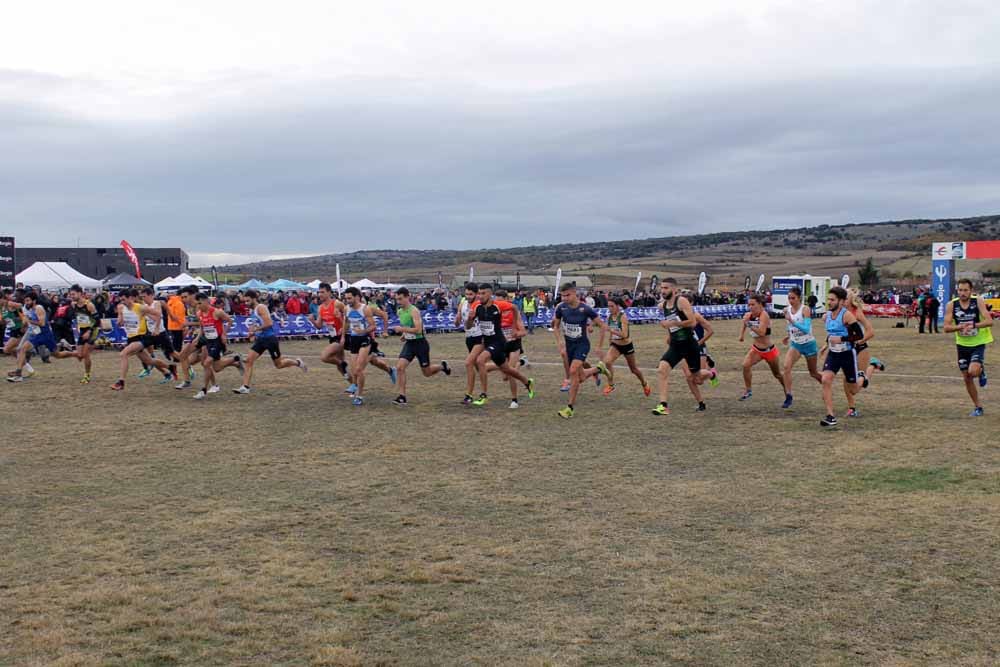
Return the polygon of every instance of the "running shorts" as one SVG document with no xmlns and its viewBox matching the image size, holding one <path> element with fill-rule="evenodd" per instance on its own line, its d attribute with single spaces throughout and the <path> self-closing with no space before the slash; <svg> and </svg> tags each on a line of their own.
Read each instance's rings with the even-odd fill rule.
<svg viewBox="0 0 1000 667">
<path fill-rule="evenodd" d="M 250 349 L 261 357 L 266 351 L 272 360 L 278 359 L 281 355 L 278 337 L 276 336 L 257 337 Z"/>
<path fill-rule="evenodd" d="M 634 343 L 630 342 L 624 345 L 612 342 L 611 344 L 621 355 L 626 356 L 630 355 L 635 354 L 635 350 Z"/>
<path fill-rule="evenodd" d="M 522 339 L 515 339 L 513 340 L 507 341 L 505 349 L 508 355 L 509 356 L 515 353 L 523 353 Z"/>
<path fill-rule="evenodd" d="M 857 379 L 857 360 L 854 348 L 841 352 L 828 352 L 824 363 L 823 372 L 829 371 L 835 374 L 839 372 L 843 372 L 845 382 L 852 384 L 856 383 Z"/>
<path fill-rule="evenodd" d="M 779 351 L 773 344 L 766 349 L 759 348 L 754 344 L 751 348 L 751 353 L 760 357 L 766 361 L 770 361 L 778 359 L 779 355 Z"/>
<path fill-rule="evenodd" d="M 352 354 L 357 354 L 364 348 L 369 348 L 372 353 L 375 349 L 372 338 L 366 335 L 358 336 L 347 335 L 345 338 L 345 349 Z"/>
<path fill-rule="evenodd" d="M 492 362 L 499 367 L 506 363 L 508 356 L 506 350 L 506 341 L 502 338 L 498 338 L 500 339 L 484 340 L 485 350 L 489 352 Z"/>
<path fill-rule="evenodd" d="M 56 342 L 52 333 L 50 330 L 45 330 L 44 332 L 35 336 L 29 337 L 30 344 L 37 350 L 39 350 L 43 347 L 48 348 L 50 352 L 55 352 L 57 347 Z"/>
<path fill-rule="evenodd" d="M 92 327 L 88 327 L 79 330 L 77 338 L 77 346 L 88 345 L 94 346 L 97 337 L 95 329 Z"/>
<path fill-rule="evenodd" d="M 467 336 L 465 339 L 466 346 L 468 351 L 471 352 L 475 346 L 483 344 L 483 336 Z"/>
<path fill-rule="evenodd" d="M 425 337 L 420 339 L 413 339 L 405 341 L 399 355 L 400 358 L 410 362 L 415 358 L 417 359 L 421 368 L 427 368 L 430 364 L 430 346 Z"/>
<path fill-rule="evenodd" d="M 569 361 L 571 364 L 574 360 L 585 361 L 590 349 L 590 343 L 588 338 L 582 337 L 577 339 L 573 339 L 565 338 L 566 352 Z"/>
<path fill-rule="evenodd" d="M 959 368 L 963 373 L 968 371 L 969 367 L 972 363 L 984 364 L 985 359 L 985 345 L 971 346 L 967 346 L 957 345 L 958 359 L 958 364 Z"/>
<path fill-rule="evenodd" d="M 791 347 L 799 352 L 803 357 L 812 357 L 818 355 L 818 347 L 816 341 L 814 340 L 804 344 L 791 342 Z"/>
<path fill-rule="evenodd" d="M 697 372 L 700 370 L 700 347 L 694 340 L 688 341 L 671 341 L 667 351 L 661 356 L 661 362 L 665 362 L 669 364 L 671 368 L 676 367 L 682 360 L 686 362 L 690 371 Z"/>
<path fill-rule="evenodd" d="M 224 347 L 220 339 L 207 339 L 201 338 L 199 341 L 199 348 L 203 347 L 206 351 L 209 357 L 215 360 L 220 360 L 224 353 Z"/>
<path fill-rule="evenodd" d="M 860 343 L 854 343 L 854 350 L 856 353 L 860 353 L 869 347 L 867 342 Z"/>
<path fill-rule="evenodd" d="M 127 338 L 126 345 L 130 345 L 134 343 L 138 343 L 142 344 L 143 348 L 147 347 L 147 343 L 149 337 L 145 335 L 138 335 L 136 336 L 132 336 Z"/>
<path fill-rule="evenodd" d="M 168 334 L 170 338 L 173 349 L 178 353 L 184 348 L 184 332 L 183 328 L 178 330 L 169 330 Z"/>
</svg>

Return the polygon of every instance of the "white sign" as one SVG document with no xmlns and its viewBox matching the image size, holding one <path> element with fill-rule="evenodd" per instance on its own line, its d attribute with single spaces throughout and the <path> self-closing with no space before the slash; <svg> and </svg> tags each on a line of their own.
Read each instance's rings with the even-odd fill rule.
<svg viewBox="0 0 1000 667">
<path fill-rule="evenodd" d="M 966 244 L 963 242 L 936 242 L 932 244 L 932 258 L 937 260 L 964 259 L 966 251 Z"/>
<path fill-rule="evenodd" d="M 707 277 L 706 272 L 702 271 L 699 276 L 698 285 L 698 295 L 704 294 L 705 289 L 707 284 Z"/>
</svg>

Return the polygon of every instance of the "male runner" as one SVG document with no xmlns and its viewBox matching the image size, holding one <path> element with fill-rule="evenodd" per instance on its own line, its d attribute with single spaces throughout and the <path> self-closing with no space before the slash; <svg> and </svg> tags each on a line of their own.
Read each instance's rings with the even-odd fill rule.
<svg viewBox="0 0 1000 667">
<path fill-rule="evenodd" d="M 75 356 L 84 364 L 84 375 L 80 382 L 82 384 L 89 384 L 91 380 L 92 361 L 91 355 L 99 333 L 99 322 L 95 305 L 87 297 L 80 285 L 72 285 L 69 290 L 69 294 L 75 317 L 78 331 L 75 349 Z"/>
<path fill-rule="evenodd" d="M 945 312 L 944 332 L 954 332 L 958 354 L 958 364 L 964 380 L 967 391 L 974 405 L 974 409 L 969 416 L 976 417 L 983 416 L 984 412 L 976 384 L 984 388 L 988 382 L 985 370 L 985 346 L 993 342 L 992 330 L 993 320 L 991 315 L 982 299 L 972 294 L 973 284 L 968 278 L 958 280 L 957 289 L 958 296 L 947 304 Z"/>
<path fill-rule="evenodd" d="M 349 287 L 344 293 L 344 298 L 347 306 L 346 323 L 345 350 L 349 355 L 349 370 L 351 377 L 351 384 L 347 390 L 353 394 L 352 403 L 357 406 L 364 405 L 363 395 L 365 383 L 365 370 L 368 364 L 371 350 L 372 336 L 376 329 L 372 308 L 362 301 L 360 290 L 354 287 Z"/>
<path fill-rule="evenodd" d="M 198 289 L 193 286 L 186 286 L 179 291 L 181 303 L 185 310 L 184 323 L 180 336 L 182 345 L 178 354 L 181 364 L 180 376 L 184 379 L 174 388 L 180 390 L 190 388 L 195 375 L 194 369 L 190 367 L 192 363 L 200 363 L 200 349 L 199 345 L 200 335 L 193 336 L 190 341 L 183 343 L 184 339 L 189 331 L 199 330 L 200 322 L 196 312 Z M 174 316 L 180 316 L 175 302 L 173 308 Z"/>
<path fill-rule="evenodd" d="M 640 381 L 645 396 L 651 395 L 651 388 L 645 379 L 635 360 L 635 346 L 630 337 L 630 324 L 626 313 L 624 300 L 620 297 L 616 297 L 608 302 L 609 314 L 607 329 L 610 333 L 610 341 L 608 349 L 604 356 L 603 361 L 608 373 L 608 381 L 603 393 L 606 397 L 616 390 L 614 379 L 614 363 L 620 356 L 624 356 L 629 369 Z M 599 348 L 603 347 L 604 329 L 602 329 L 599 341 Z"/>
<path fill-rule="evenodd" d="M 248 289 L 244 296 L 249 305 L 250 315 L 248 321 L 251 337 L 253 341 L 250 352 L 244 365 L 242 386 L 232 391 L 237 394 L 249 394 L 255 361 L 265 352 L 269 354 L 275 367 L 279 369 L 294 367 L 298 367 L 305 373 L 308 369 L 301 358 L 290 359 L 282 356 L 278 338 L 274 328 L 273 320 L 266 304 L 261 302 L 258 290 Z"/>
<path fill-rule="evenodd" d="M 7 381 L 17 383 L 24 381 L 24 371 L 29 369 L 28 362 L 32 354 L 36 352 L 44 359 L 50 354 L 55 355 L 57 348 L 55 339 L 48 321 L 48 314 L 45 308 L 41 304 L 36 293 L 32 291 L 24 293 L 23 300 L 24 304 L 20 314 L 25 332 L 24 338 L 17 348 L 17 369 L 8 374 Z M 33 374 L 33 370 L 28 370 L 29 374 Z"/>
<path fill-rule="evenodd" d="M 461 300 L 457 309 L 454 326 L 463 326 L 465 333 L 465 341 L 468 353 L 465 360 L 466 376 L 466 392 L 462 402 L 466 405 L 470 404 L 475 400 L 473 394 L 477 372 L 477 361 L 480 354 L 483 350 L 483 337 L 478 322 L 474 317 L 470 320 L 470 313 L 474 315 L 475 311 L 479 304 L 478 299 L 479 286 L 473 282 L 468 282 L 465 286 L 465 295 Z"/>
<path fill-rule="evenodd" d="M 328 333 L 328 344 L 321 353 L 321 362 L 336 365 L 342 374 L 349 380 L 348 366 L 344 358 L 344 320 L 347 310 L 345 304 L 334 297 L 331 284 L 323 282 L 319 286 L 318 292 L 320 303 L 316 317 L 310 315 L 308 319 L 317 329 L 326 328 Z"/>
<path fill-rule="evenodd" d="M 784 357 L 783 374 L 786 389 L 790 395 L 793 386 L 792 369 L 799 358 L 805 358 L 810 376 L 822 384 L 822 375 L 817 368 L 818 356 L 818 348 L 815 337 L 812 333 L 812 313 L 810 308 L 802 303 L 801 292 L 800 288 L 794 286 L 789 289 L 787 297 L 788 305 L 784 310 L 784 315 L 787 325 L 787 335 L 783 338 L 782 343 L 790 346 Z"/>
<path fill-rule="evenodd" d="M 707 349 L 707 342 L 715 333 L 709 321 L 698 312 L 694 311 L 696 322 L 693 332 L 694 337 L 699 349 L 700 369 L 705 370 L 715 369 L 715 363 Z M 681 366 L 689 389 L 697 403 L 696 412 L 705 412 L 707 407 L 699 386 L 687 364 Z M 710 386 L 717 387 L 719 382 L 716 375 L 708 379 Z"/>
<path fill-rule="evenodd" d="M 599 373 L 611 377 L 603 361 L 599 361 L 594 368 L 584 369 L 583 365 L 590 350 L 590 344 L 587 332 L 587 325 L 592 322 L 600 328 L 602 341 L 607 328 L 606 324 L 592 307 L 581 302 L 575 286 L 569 282 L 561 286 L 561 301 L 554 311 L 553 327 L 560 351 L 570 360 L 570 378 L 571 382 L 568 405 L 557 413 L 561 418 L 568 419 L 574 415 L 574 407 L 581 384 L 587 379 Z"/>
<path fill-rule="evenodd" d="M 657 371 L 658 379 L 659 402 L 652 412 L 657 415 L 666 415 L 670 413 L 668 399 L 669 372 L 683 360 L 687 365 L 695 385 L 700 385 L 716 376 L 716 369 L 702 369 L 700 349 L 693 332 L 697 322 L 693 308 L 688 299 L 679 293 L 677 282 L 674 278 L 665 278 L 661 284 L 661 307 L 664 318 L 659 324 L 669 331 L 669 346 L 659 362 Z"/>
<path fill-rule="evenodd" d="M 838 422 L 834 414 L 832 385 L 835 375 L 842 370 L 845 392 L 857 393 L 860 389 L 857 383 L 857 359 L 851 340 L 852 335 L 851 328 L 861 328 L 857 320 L 847 309 L 847 291 L 841 287 L 835 286 L 829 290 L 827 298 L 827 312 L 825 316 L 825 326 L 828 340 L 820 354 L 828 350 L 824 363 L 822 375 L 823 397 L 827 413 L 826 417 L 820 422 L 821 426 L 830 428 L 838 426 Z"/>
<path fill-rule="evenodd" d="M 23 300 L 23 292 L 15 299 L 15 292 L 7 288 L 0 296 L 0 316 L 3 320 L 6 330 L 9 334 L 9 338 L 3 346 L 3 354 L 14 356 L 24 333 L 24 321 L 21 314 L 23 306 L 19 300 Z"/>
<path fill-rule="evenodd" d="M 472 404 L 476 406 L 484 406 L 488 401 L 488 364 L 491 360 L 506 377 L 511 377 L 525 385 L 529 398 L 534 398 L 534 379 L 528 378 L 509 364 L 507 352 L 507 342 L 503 334 L 501 308 L 494 302 L 492 285 L 484 283 L 479 286 L 479 303 L 475 310 L 470 312 L 465 327 L 470 327 L 474 321 L 478 321 L 483 337 L 483 350 L 477 360 L 477 364 L 482 390 L 481 394 Z"/>
<path fill-rule="evenodd" d="M 153 288 L 146 286 L 140 291 L 142 303 L 150 310 L 150 314 L 145 315 L 147 332 L 146 349 L 150 351 L 156 348 L 160 349 L 168 360 L 178 361 L 179 357 L 166 328 L 167 312 L 162 303 L 156 299 Z M 176 364 L 170 363 L 171 374 L 165 377 L 159 384 L 165 384 L 177 379 L 177 369 Z"/>
<path fill-rule="evenodd" d="M 752 397 L 752 367 L 762 360 L 766 362 L 773 375 L 782 387 L 785 397 L 782 407 L 786 409 L 791 407 L 793 398 L 785 383 L 779 363 L 779 351 L 770 341 L 771 332 L 770 317 L 766 310 L 763 298 L 757 294 L 751 294 L 748 299 L 748 312 L 743 316 L 739 342 L 744 342 L 746 333 L 749 333 L 753 342 L 743 361 L 742 367 L 745 386 L 745 391 L 739 400 L 746 401 Z"/>
<path fill-rule="evenodd" d="M 411 303 L 409 290 L 405 287 L 401 287 L 396 291 L 397 315 L 400 323 L 392 329 L 403 336 L 404 343 L 397 362 L 397 382 L 399 393 L 393 402 L 400 406 L 407 406 L 406 389 L 406 368 L 416 357 L 424 377 L 431 377 L 441 372 L 450 377 L 451 371 L 447 361 L 432 365 L 430 361 L 430 347 L 425 335 L 421 312 Z"/>
<path fill-rule="evenodd" d="M 193 396 L 194 400 L 201 400 L 211 393 L 216 393 L 221 390 L 216 381 L 216 374 L 227 367 L 236 367 L 242 376 L 244 370 L 242 360 L 239 354 L 224 360 L 225 346 L 222 332 L 232 319 L 225 311 L 213 305 L 207 294 L 198 293 L 195 299 L 196 305 L 195 312 L 200 328 L 200 332 L 194 347 L 200 354 L 200 361 L 204 371 L 204 383 L 202 389 Z"/>
<path fill-rule="evenodd" d="M 146 365 L 155 367 L 166 376 L 176 376 L 174 371 L 162 360 L 152 358 L 148 350 L 153 348 L 153 341 L 148 332 L 148 321 L 159 322 L 160 312 L 138 302 L 139 294 L 134 288 L 121 293 L 122 300 L 118 305 L 118 326 L 124 329 L 127 337 L 126 344 L 120 353 L 120 377 L 110 388 L 115 391 L 124 391 L 129 365 L 129 357 L 136 356 Z"/>
<path fill-rule="evenodd" d="M 524 326 L 521 313 L 514 303 L 509 300 L 508 292 L 504 289 L 497 289 L 494 300 L 501 312 L 501 325 L 506 343 L 506 351 L 510 367 L 519 368 L 524 365 L 523 358 L 524 351 L 522 341 L 527 332 Z M 518 397 L 518 382 L 512 378 L 507 377 L 511 393 L 510 410 L 519 408 Z M 489 363 L 487 371 L 492 372 L 499 369 L 495 364 Z"/>
</svg>

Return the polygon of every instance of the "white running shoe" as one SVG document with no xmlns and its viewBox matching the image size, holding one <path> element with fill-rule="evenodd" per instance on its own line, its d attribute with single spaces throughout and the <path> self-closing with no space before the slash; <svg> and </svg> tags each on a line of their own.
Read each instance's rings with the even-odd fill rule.
<svg viewBox="0 0 1000 667">
<path fill-rule="evenodd" d="M 26 362 L 23 368 L 22 373 L 26 378 L 35 374 L 35 370 L 31 364 Z"/>
<path fill-rule="evenodd" d="M 298 366 L 303 372 L 307 372 L 308 368 L 301 358 L 296 358 L 295 360 L 298 365 Z"/>
<path fill-rule="evenodd" d="M 251 393 L 251 392 L 250 388 L 245 386 L 246 385 L 242 385 L 237 389 L 232 389 L 233 393 L 238 394 L 247 394 Z"/>
<path fill-rule="evenodd" d="M 205 399 L 207 394 L 204 390 L 200 390 L 197 394 L 195 394 L 193 398 L 196 400 L 201 400 Z"/>
<path fill-rule="evenodd" d="M 210 394 L 219 393 L 221 390 L 220 386 L 216 385 L 212 385 L 208 390 L 207 393 Z"/>
<path fill-rule="evenodd" d="M 509 406 L 509 409 L 518 409 L 519 405 L 518 401 L 514 400 L 512 400 Z"/>
</svg>

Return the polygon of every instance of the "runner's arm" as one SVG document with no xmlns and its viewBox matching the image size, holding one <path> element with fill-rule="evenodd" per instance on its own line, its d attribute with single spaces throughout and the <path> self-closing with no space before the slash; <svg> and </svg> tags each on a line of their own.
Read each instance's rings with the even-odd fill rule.
<svg viewBox="0 0 1000 667">
<path fill-rule="evenodd" d="M 705 318 L 699 314 L 697 314 L 698 320 L 702 326 L 704 331 L 704 335 L 700 342 L 703 345 L 711 338 L 714 333 L 714 330 L 709 321 Z"/>
<path fill-rule="evenodd" d="M 692 329 L 696 326 L 697 320 L 695 316 L 695 312 L 689 300 L 685 297 L 678 297 L 677 305 L 679 310 L 684 314 L 685 319 L 680 322 L 680 327 Z"/>
<path fill-rule="evenodd" d="M 521 312 L 517 307 L 514 307 L 515 316 L 514 325 L 514 339 L 516 340 L 522 338 L 527 335 L 527 330 L 525 327 Z"/>
<path fill-rule="evenodd" d="M 953 313 L 954 313 L 954 302 L 952 301 L 946 305 L 945 312 L 944 325 L 943 330 L 947 333 L 951 333 L 959 331 L 962 327 L 955 325 Z"/>
<path fill-rule="evenodd" d="M 975 328 L 992 328 L 994 324 L 992 316 L 986 305 L 985 301 L 979 298 L 978 302 L 980 314 L 980 322 L 975 324 Z"/>
<path fill-rule="evenodd" d="M 369 306 L 365 306 L 363 312 L 369 327 L 366 328 L 366 334 L 375 335 L 377 330 L 373 309 Z"/>
<path fill-rule="evenodd" d="M 745 334 L 747 327 L 747 322 L 750 315 L 748 311 L 743 317 L 741 321 L 741 328 L 739 338 L 739 342 L 744 342 L 745 338 Z"/>
<path fill-rule="evenodd" d="M 558 308 L 555 312 L 552 323 L 552 330 L 558 346 L 560 350 L 563 350 L 565 346 L 565 340 L 561 331 L 561 319 Z"/>
<path fill-rule="evenodd" d="M 864 337 L 856 343 L 863 343 L 872 339 L 875 335 L 875 331 L 873 326 L 861 309 L 859 309 L 857 318 L 864 330 Z"/>
</svg>

